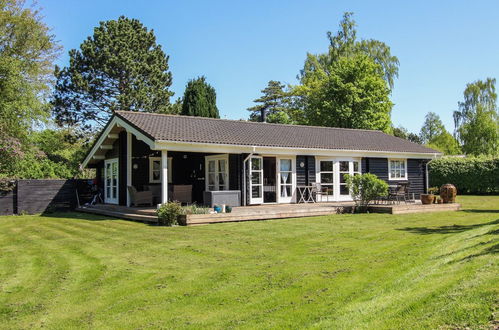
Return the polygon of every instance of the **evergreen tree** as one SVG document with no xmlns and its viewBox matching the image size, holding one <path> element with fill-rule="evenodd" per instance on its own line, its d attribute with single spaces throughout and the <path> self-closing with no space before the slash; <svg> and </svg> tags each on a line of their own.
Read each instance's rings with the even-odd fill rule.
<svg viewBox="0 0 499 330">
<path fill-rule="evenodd" d="M 219 112 L 216 103 L 216 92 L 214 88 L 206 82 L 206 78 L 203 76 L 196 79 L 190 80 L 187 85 L 184 94 L 181 112 L 182 115 L 193 116 L 216 118 L 219 118 Z"/>
<path fill-rule="evenodd" d="M 157 43 L 153 30 L 148 30 L 139 20 L 121 17 L 117 20 L 102 21 L 99 26 L 95 28 L 93 36 L 87 38 L 80 46 L 79 50 L 74 49 L 69 52 L 70 60 L 70 65 L 62 69 L 56 68 L 55 74 L 57 79 L 53 100 L 55 118 L 60 125 L 79 126 L 87 129 L 96 124 L 100 126 L 106 123 L 114 111 L 119 110 L 154 112 L 168 112 L 170 107 L 170 97 L 174 94 L 169 89 L 172 82 L 172 76 L 168 68 L 168 57 Z"/>
<path fill-rule="evenodd" d="M 479 80 L 469 84 L 468 83 L 464 92 L 464 101 L 458 103 L 460 109 L 454 112 L 454 118 L 457 138 L 461 142 L 463 151 L 467 154 L 476 155 L 495 155 L 499 154 L 499 121 L 497 105 L 497 95 L 495 89 L 495 79 L 488 78 L 484 81 Z"/>
<path fill-rule="evenodd" d="M 445 132 L 445 128 L 440 118 L 437 114 L 433 112 L 429 112 L 425 117 L 425 121 L 421 129 L 420 136 L 423 143 L 428 143 L 435 137 L 440 135 Z"/>
<path fill-rule="evenodd" d="M 251 112 L 250 117 L 251 122 L 252 121 L 286 123 L 290 123 L 291 120 L 286 112 L 289 103 L 288 94 L 284 91 L 285 85 L 278 81 L 271 80 L 268 83 L 267 87 L 261 91 L 263 95 L 259 98 L 252 101 L 259 104 L 246 109 Z"/>
</svg>

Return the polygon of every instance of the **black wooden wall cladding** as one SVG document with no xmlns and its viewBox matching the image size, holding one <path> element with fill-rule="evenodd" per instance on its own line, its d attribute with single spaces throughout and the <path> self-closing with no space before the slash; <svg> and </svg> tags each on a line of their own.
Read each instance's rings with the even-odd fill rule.
<svg viewBox="0 0 499 330">
<path fill-rule="evenodd" d="M 78 189 L 81 204 L 88 202 L 91 196 L 87 190 L 90 188 L 90 180 L 17 180 L 15 189 L 12 191 L 0 196 L 0 215 L 26 214 L 33 214 L 42 213 L 55 210 L 73 210 L 77 205 L 76 189 Z"/>
<path fill-rule="evenodd" d="M 407 159 L 407 168 L 408 180 L 388 180 L 388 158 L 362 158 L 362 172 L 365 173 L 369 172 L 376 175 L 390 184 L 395 184 L 400 181 L 410 181 L 409 193 L 414 193 L 417 199 L 419 195 L 425 192 L 427 188 L 426 185 L 426 176 L 425 167 L 427 161 L 422 159 Z"/>
</svg>

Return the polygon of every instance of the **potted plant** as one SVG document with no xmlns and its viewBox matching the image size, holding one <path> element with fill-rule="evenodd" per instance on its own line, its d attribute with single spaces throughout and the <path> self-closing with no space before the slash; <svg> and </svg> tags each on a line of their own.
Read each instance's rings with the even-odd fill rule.
<svg viewBox="0 0 499 330">
<path fill-rule="evenodd" d="M 422 204 L 431 204 L 435 202 L 435 193 L 438 192 L 438 188 L 437 187 L 433 187 L 428 189 L 428 194 L 421 194 L 421 200 Z"/>
</svg>

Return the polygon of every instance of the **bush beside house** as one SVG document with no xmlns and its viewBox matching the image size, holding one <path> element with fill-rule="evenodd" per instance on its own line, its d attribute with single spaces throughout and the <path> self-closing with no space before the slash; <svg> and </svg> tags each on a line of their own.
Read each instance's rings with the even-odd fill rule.
<svg viewBox="0 0 499 330">
<path fill-rule="evenodd" d="M 439 187 L 447 183 L 451 183 L 455 185 L 460 194 L 499 194 L 499 157 L 480 157 L 464 158 L 447 157 L 433 160 L 429 163 L 430 179 L 430 186 L 434 186 Z"/>
</svg>

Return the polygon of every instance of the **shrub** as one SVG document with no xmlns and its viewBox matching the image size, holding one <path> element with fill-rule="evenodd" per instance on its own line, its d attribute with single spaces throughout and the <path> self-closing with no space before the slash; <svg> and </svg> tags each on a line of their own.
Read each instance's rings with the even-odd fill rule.
<svg viewBox="0 0 499 330">
<path fill-rule="evenodd" d="M 428 193 L 431 194 L 435 195 L 439 195 L 439 187 L 432 187 L 428 189 Z"/>
<path fill-rule="evenodd" d="M 159 207 L 157 211 L 159 225 L 163 225 L 168 226 L 178 225 L 179 216 L 184 214 L 184 210 L 179 202 L 170 202 L 163 204 Z"/>
<path fill-rule="evenodd" d="M 199 206 L 196 204 L 190 204 L 192 205 L 184 206 L 183 209 L 184 213 L 182 214 L 208 214 L 210 210 L 210 208 Z"/>
<path fill-rule="evenodd" d="M 388 192 L 388 184 L 384 181 L 380 179 L 375 175 L 370 173 L 365 174 L 352 176 L 347 174 L 346 181 L 347 185 L 356 204 L 359 208 L 360 211 L 366 211 L 370 203 L 377 198 L 381 196 L 386 196 Z"/>
<path fill-rule="evenodd" d="M 444 184 L 449 183 L 454 184 L 460 194 L 495 194 L 499 193 L 499 157 L 473 157 L 467 158 L 446 157 L 433 160 L 429 163 L 429 173 L 430 185 L 439 187 Z"/>
</svg>

